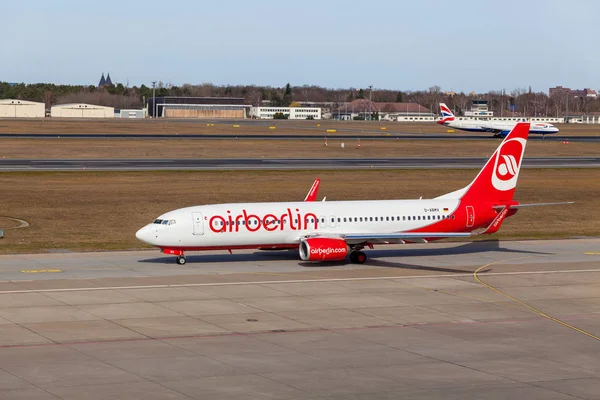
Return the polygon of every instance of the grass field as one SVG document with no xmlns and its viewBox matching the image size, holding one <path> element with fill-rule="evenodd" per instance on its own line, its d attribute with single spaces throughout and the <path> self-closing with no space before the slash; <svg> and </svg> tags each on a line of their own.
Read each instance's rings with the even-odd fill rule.
<svg viewBox="0 0 600 400">
<path fill-rule="evenodd" d="M 143 133 L 180 134 L 234 134 L 242 136 L 248 134 L 265 134 L 270 132 L 278 135 L 292 134 L 315 135 L 319 136 L 354 133 L 369 135 L 380 135 L 400 133 L 467 134 L 469 133 L 456 130 L 455 133 L 448 133 L 446 128 L 433 122 L 412 123 L 396 122 L 364 121 L 338 121 L 328 120 L 312 121 L 300 120 L 258 121 L 254 120 L 225 121 L 150 119 L 139 120 L 119 119 L 99 119 L 95 120 L 61 119 L 43 118 L 45 119 L 0 119 L 0 133 L 57 133 L 63 135 L 67 135 L 75 133 L 118 133 L 139 134 Z M 576 124 L 558 124 L 559 135 L 592 136 L 600 136 L 600 125 Z M 331 129 L 336 129 L 337 133 L 326 133 Z M 268 129 L 274 125 L 275 130 Z M 210 127 L 208 122 L 213 123 Z"/>
<path fill-rule="evenodd" d="M 291 201 L 302 200 L 317 174 L 322 180 L 320 198 L 326 195 L 328 200 L 429 198 L 457 189 L 469 183 L 475 174 L 475 170 L 398 170 L 380 171 L 336 171 L 168 172 L 127 172 L 0 173 L 1 198 L 0 215 L 23 219 L 31 223 L 30 227 L 22 229 L 6 229 L 4 240 L 0 240 L 0 253 L 41 252 L 59 249 L 86 250 L 132 249 L 144 247 L 134 236 L 136 230 L 164 212 L 186 206 L 226 202 Z M 599 172 L 594 169 L 580 169 L 540 170 L 528 169 L 522 171 L 516 197 L 521 202 L 577 201 L 575 205 L 544 207 L 523 210 L 506 221 L 499 235 L 484 238 L 552 238 L 591 235 L 600 235 L 600 185 Z M 0 228 L 10 228 L 13 223 L 0 217 Z"/>
<path fill-rule="evenodd" d="M 328 139 L 326 148 L 323 140 L 245 140 L 241 139 L 221 140 L 168 139 L 164 140 L 106 139 L 0 139 L 0 158 L 147 158 L 335 158 L 424 157 L 486 157 L 499 145 L 499 139 L 471 141 L 455 140 L 442 142 L 427 140 L 388 140 L 382 141 L 364 140 L 360 142 L 360 149 L 357 149 L 358 140 Z M 557 141 L 529 141 L 526 153 L 528 157 L 553 156 L 598 156 L 600 152 L 600 143 L 571 142 L 567 144 Z M 341 148 L 343 142 L 345 147 Z"/>
</svg>

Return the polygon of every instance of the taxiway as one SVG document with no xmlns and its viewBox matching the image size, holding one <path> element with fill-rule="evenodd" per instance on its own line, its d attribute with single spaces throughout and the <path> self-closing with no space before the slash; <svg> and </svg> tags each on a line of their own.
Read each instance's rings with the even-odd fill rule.
<svg viewBox="0 0 600 400">
<path fill-rule="evenodd" d="M 596 398 L 600 384 L 600 317 L 600 239 L 584 238 L 568 240 L 454 243 L 381 247 L 371 252 L 367 265 L 298 263 L 295 252 L 190 253 L 185 267 L 176 266 L 171 257 L 153 251 L 3 255 L 0 261 L 0 398 L 91 399 L 142 397 L 148 399 L 311 399 L 538 398 L 551 399 Z"/>
<path fill-rule="evenodd" d="M 225 159 L 213 158 L 184 158 L 136 159 L 131 158 L 115 159 L 0 159 L 0 171 L 78 171 L 83 170 L 106 171 L 179 170 L 277 170 L 292 169 L 296 170 L 357 169 L 373 168 L 380 169 L 446 169 L 481 168 L 488 158 L 461 157 L 449 158 L 437 158 L 415 157 L 413 158 L 329 158 L 325 159 L 307 158 L 229 158 Z M 523 168 L 600 168 L 600 157 L 528 157 L 523 160 Z"/>
</svg>

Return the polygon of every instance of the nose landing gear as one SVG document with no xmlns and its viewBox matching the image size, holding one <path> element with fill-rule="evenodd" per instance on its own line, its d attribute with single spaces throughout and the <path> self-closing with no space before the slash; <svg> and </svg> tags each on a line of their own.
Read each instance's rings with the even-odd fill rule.
<svg viewBox="0 0 600 400">
<path fill-rule="evenodd" d="M 184 255 L 181 255 L 176 258 L 176 260 L 177 264 L 182 265 L 184 265 L 186 263 L 186 259 Z"/>
</svg>

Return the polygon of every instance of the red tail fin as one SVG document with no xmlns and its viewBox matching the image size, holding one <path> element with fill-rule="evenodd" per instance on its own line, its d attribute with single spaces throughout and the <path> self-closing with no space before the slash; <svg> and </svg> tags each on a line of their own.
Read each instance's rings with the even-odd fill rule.
<svg viewBox="0 0 600 400">
<path fill-rule="evenodd" d="M 467 187 L 462 199 L 476 200 L 484 200 L 492 202 L 503 202 L 512 200 L 516 186 L 530 128 L 530 123 L 518 123 L 506 137 L 471 184 Z"/>
</svg>

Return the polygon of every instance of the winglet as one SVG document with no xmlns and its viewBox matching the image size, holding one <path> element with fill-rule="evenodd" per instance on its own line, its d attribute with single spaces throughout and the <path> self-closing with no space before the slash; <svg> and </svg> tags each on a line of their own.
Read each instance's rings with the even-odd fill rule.
<svg viewBox="0 0 600 400">
<path fill-rule="evenodd" d="M 312 186 L 308 192 L 304 200 L 306 202 L 311 202 L 316 200 L 320 183 L 320 179 L 318 178 L 317 177 Z"/>
</svg>

